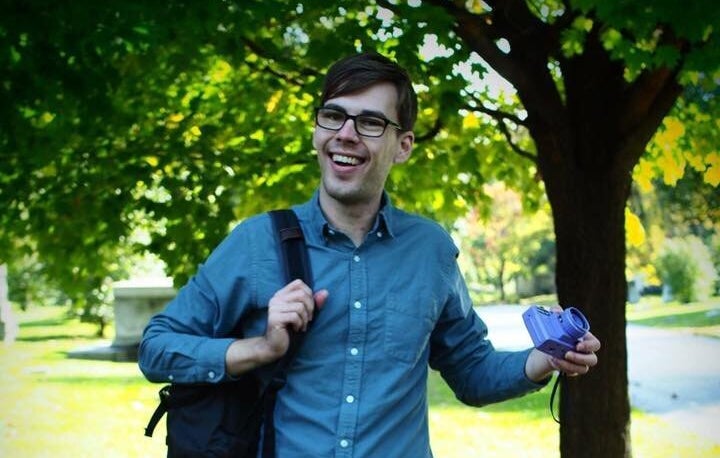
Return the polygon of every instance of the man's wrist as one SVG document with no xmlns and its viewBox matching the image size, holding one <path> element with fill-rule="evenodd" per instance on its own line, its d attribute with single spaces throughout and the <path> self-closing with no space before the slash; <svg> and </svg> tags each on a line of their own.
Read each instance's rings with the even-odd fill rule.
<svg viewBox="0 0 720 458">
<path fill-rule="evenodd" d="M 254 337 L 252 338 L 236 340 L 228 347 L 225 360 L 227 373 L 232 376 L 237 376 L 261 366 L 274 361 L 278 358 L 264 337 Z"/>
<path fill-rule="evenodd" d="M 545 380 L 552 375 L 555 370 L 550 361 L 551 357 L 543 353 L 536 349 L 533 349 L 528 356 L 525 367 L 525 373 L 527 378 L 532 381 L 537 383 Z"/>
</svg>

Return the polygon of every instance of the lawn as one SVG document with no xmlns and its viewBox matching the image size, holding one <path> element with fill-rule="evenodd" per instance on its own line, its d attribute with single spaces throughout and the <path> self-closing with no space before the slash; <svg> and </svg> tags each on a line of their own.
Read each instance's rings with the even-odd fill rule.
<svg viewBox="0 0 720 458">
<path fill-rule="evenodd" d="M 156 404 L 158 386 L 145 381 L 134 363 L 124 363 L 68 359 L 67 352 L 76 348 L 101 343 L 92 337 L 95 328 L 63 317 L 62 310 L 57 308 L 38 308 L 18 315 L 22 324 L 19 339 L 12 345 L 0 346 L 0 367 L 3 377 L 0 387 L 0 457 L 164 457 L 164 422 L 160 423 L 152 440 L 143 436 L 143 429 Z M 440 458 L 497 457 L 558 457 L 558 432 L 548 410 L 549 389 L 512 401 L 480 409 L 461 406 L 436 374 L 431 374 L 429 384 L 431 438 L 435 455 Z M 687 432 L 677 430 L 655 417 L 633 411 L 632 436 L 635 457 L 720 457 L 720 447 Z"/>
<path fill-rule="evenodd" d="M 706 301 L 683 304 L 676 302 L 663 303 L 659 297 L 655 296 L 644 297 L 636 304 L 628 304 L 627 311 L 627 318 L 629 322 L 642 325 L 660 327 L 668 329 L 713 337 L 720 338 L 720 297 L 714 297 Z"/>
</svg>

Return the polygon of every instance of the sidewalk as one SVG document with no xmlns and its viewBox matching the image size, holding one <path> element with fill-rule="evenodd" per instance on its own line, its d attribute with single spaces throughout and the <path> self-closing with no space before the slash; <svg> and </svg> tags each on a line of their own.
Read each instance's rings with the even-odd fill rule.
<svg viewBox="0 0 720 458">
<path fill-rule="evenodd" d="M 681 428 L 689 430 L 720 444 L 720 356 L 720 339 L 716 339 L 630 324 L 627 329 L 628 365 L 629 389 L 632 406 L 671 422 Z M 511 350 L 523 349 L 532 346 L 532 342 L 523 324 L 521 314 L 527 307 L 499 305 L 481 307 L 476 309 L 489 328 L 489 336 L 496 348 Z"/>
<path fill-rule="evenodd" d="M 716 339 L 649 327 L 634 325 L 629 325 L 627 330 L 628 342 L 628 372 L 632 405 L 646 412 L 654 414 L 720 444 L 720 357 L 720 340 Z"/>
</svg>

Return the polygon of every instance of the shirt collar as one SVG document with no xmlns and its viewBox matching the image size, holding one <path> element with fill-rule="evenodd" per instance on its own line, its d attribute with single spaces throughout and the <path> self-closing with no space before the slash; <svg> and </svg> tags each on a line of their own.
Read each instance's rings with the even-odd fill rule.
<svg viewBox="0 0 720 458">
<path fill-rule="evenodd" d="M 326 232 L 330 230 L 330 225 L 322 211 L 319 201 L 319 190 L 316 189 L 311 199 L 303 204 L 294 207 L 299 219 L 309 225 L 310 234 L 305 234 L 305 237 L 310 237 L 317 241 L 324 240 Z M 393 227 L 392 223 L 393 219 L 393 214 L 395 210 L 387 193 L 383 191 L 380 208 L 372 229 L 373 233 L 379 231 L 385 234 L 390 238 L 394 237 Z"/>
</svg>

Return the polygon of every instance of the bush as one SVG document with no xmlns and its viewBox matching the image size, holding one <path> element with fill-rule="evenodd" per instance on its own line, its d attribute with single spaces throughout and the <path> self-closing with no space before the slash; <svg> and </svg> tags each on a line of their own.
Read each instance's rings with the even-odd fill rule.
<svg viewBox="0 0 720 458">
<path fill-rule="evenodd" d="M 710 251 L 697 236 L 687 236 L 689 237 L 666 239 L 656 261 L 656 268 L 664 284 L 669 286 L 675 299 L 684 303 L 707 299 L 713 293 L 714 285 L 717 274 L 711 258 Z"/>
</svg>

